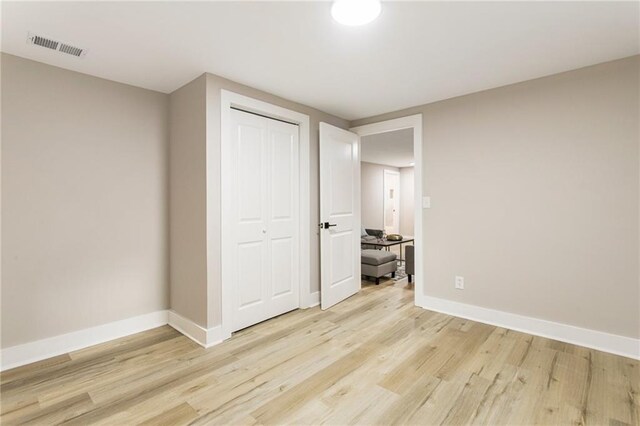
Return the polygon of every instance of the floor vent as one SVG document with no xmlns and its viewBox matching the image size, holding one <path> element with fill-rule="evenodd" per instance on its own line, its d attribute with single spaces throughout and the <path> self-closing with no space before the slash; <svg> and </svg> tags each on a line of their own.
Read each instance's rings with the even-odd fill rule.
<svg viewBox="0 0 640 426">
<path fill-rule="evenodd" d="M 86 49 L 84 49 L 77 47 L 45 37 L 29 33 L 27 39 L 27 43 L 36 45 L 50 49 L 55 50 L 59 52 L 71 55 L 78 57 L 83 57 L 86 53 Z"/>
</svg>

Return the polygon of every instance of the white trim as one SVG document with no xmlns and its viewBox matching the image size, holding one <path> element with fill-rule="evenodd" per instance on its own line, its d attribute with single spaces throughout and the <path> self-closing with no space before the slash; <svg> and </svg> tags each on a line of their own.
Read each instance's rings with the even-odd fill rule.
<svg viewBox="0 0 640 426">
<path fill-rule="evenodd" d="M 640 359 L 640 339 L 631 338 L 540 319 L 461 303 L 433 297 L 425 296 L 419 306 L 423 308 L 492 325 L 577 345 L 586 347 L 626 357 Z"/>
<path fill-rule="evenodd" d="M 2 360 L 0 370 L 6 370 L 42 360 L 74 351 L 165 325 L 168 321 L 168 314 L 166 310 L 162 310 L 85 329 L 3 349 L 0 356 Z"/>
<path fill-rule="evenodd" d="M 168 324 L 173 328 L 192 340 L 204 347 L 208 348 L 222 342 L 224 340 L 222 337 L 222 327 L 219 325 L 213 328 L 207 329 L 184 317 L 172 310 L 168 311 Z"/>
<path fill-rule="evenodd" d="M 317 292 L 310 293 L 306 304 L 306 308 L 309 308 L 317 306 L 320 304 L 320 291 L 315 291 Z"/>
<path fill-rule="evenodd" d="M 310 121 L 307 115 L 229 91 L 221 89 L 221 180 L 222 192 L 221 205 L 225 206 L 225 201 L 231 196 L 224 184 L 224 176 L 228 175 L 230 165 L 225 162 L 224 149 L 228 142 L 230 115 L 230 108 L 234 106 L 244 110 L 295 123 L 299 126 L 299 174 L 300 184 L 299 209 L 300 269 L 299 307 L 304 308 L 308 307 L 311 277 L 310 266 L 310 167 Z M 221 298 L 222 312 L 220 337 L 223 341 L 231 336 L 231 308 L 232 304 L 228 301 L 230 293 L 228 286 L 228 274 L 236 273 L 225 268 L 225 242 L 224 209 L 221 210 L 221 220 L 222 237 L 221 246 L 221 274 L 222 278 L 221 291 Z"/>
<path fill-rule="evenodd" d="M 414 168 L 414 220 L 415 272 L 414 283 L 415 305 L 421 306 L 425 293 L 426 280 L 423 268 L 423 211 L 422 206 L 423 189 L 422 181 L 424 160 L 422 156 L 422 123 L 423 125 L 422 113 L 413 115 L 355 127 L 350 129 L 361 137 L 369 135 L 382 133 L 410 128 L 413 128 Z"/>
</svg>

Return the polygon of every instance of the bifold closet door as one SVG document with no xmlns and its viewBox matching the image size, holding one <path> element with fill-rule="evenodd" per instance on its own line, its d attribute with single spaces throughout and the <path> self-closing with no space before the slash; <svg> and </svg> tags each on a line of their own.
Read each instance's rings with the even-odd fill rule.
<svg viewBox="0 0 640 426">
<path fill-rule="evenodd" d="M 231 244 L 224 246 L 232 247 L 233 253 L 226 253 L 226 259 L 231 260 L 226 266 L 237 272 L 232 274 L 233 331 L 244 328 L 299 307 L 299 155 L 298 126 L 232 109 L 231 114 L 231 135 L 232 147 L 227 158 L 222 161 L 232 161 L 232 176 L 225 177 L 231 182 L 233 196 L 223 226 L 230 226 Z"/>
</svg>

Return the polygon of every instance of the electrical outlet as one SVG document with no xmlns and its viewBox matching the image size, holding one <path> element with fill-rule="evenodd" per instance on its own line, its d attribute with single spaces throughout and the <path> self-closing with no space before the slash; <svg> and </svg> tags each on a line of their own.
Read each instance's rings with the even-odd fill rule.
<svg viewBox="0 0 640 426">
<path fill-rule="evenodd" d="M 456 276 L 455 279 L 455 288 L 463 290 L 464 288 L 464 277 L 460 276 Z"/>
</svg>

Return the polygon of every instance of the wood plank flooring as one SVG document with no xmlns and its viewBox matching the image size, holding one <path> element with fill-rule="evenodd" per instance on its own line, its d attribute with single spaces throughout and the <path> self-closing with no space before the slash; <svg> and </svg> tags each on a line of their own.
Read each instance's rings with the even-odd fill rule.
<svg viewBox="0 0 640 426">
<path fill-rule="evenodd" d="M 640 425 L 640 363 L 634 360 L 424 310 L 413 306 L 413 290 L 389 280 L 378 286 L 365 282 L 361 293 L 325 312 L 317 308 L 295 311 L 234 334 L 230 340 L 206 350 L 167 326 L 1 373 L 1 424 L 98 424 L 111 425 L 242 424 L 369 425 L 413 424 L 418 425 L 457 424 L 517 425 L 544 424 Z"/>
</svg>

